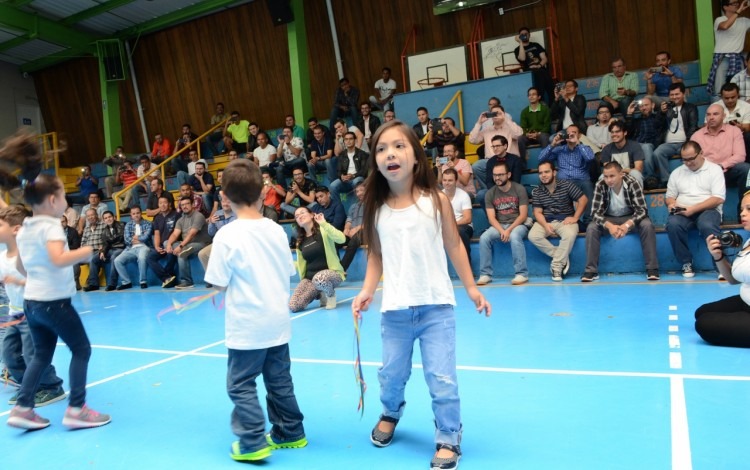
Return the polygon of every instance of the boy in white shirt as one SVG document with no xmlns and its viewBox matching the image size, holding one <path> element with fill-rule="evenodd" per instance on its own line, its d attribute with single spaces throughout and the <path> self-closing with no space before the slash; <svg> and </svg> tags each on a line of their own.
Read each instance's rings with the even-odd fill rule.
<svg viewBox="0 0 750 470">
<path fill-rule="evenodd" d="M 238 219 L 219 230 L 213 240 L 212 252 L 204 279 L 220 291 L 226 291 L 226 318 L 225 331 L 228 354 L 227 389 L 234 406 L 231 418 L 232 431 L 241 439 L 232 444 L 230 458 L 240 461 L 257 461 L 270 456 L 272 450 L 283 448 L 300 448 L 307 445 L 300 411 L 294 393 L 290 370 L 289 341 L 291 337 L 291 322 L 288 305 L 290 293 L 290 278 L 294 273 L 294 266 L 286 235 L 281 226 L 263 216 L 260 210 L 262 181 L 258 166 L 247 160 L 239 159 L 231 162 L 224 170 L 222 185 L 222 198 L 228 200 Z M 263 411 L 258 399 L 255 380 L 261 373 L 266 387 L 269 419 L 272 425 L 270 432 L 266 433 Z"/>
</svg>

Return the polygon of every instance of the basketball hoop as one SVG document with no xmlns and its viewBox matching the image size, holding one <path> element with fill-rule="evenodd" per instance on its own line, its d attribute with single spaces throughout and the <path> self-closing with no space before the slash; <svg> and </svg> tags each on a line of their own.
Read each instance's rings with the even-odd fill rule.
<svg viewBox="0 0 750 470">
<path fill-rule="evenodd" d="M 421 89 L 432 87 L 439 87 L 445 85 L 445 79 L 438 77 L 431 77 L 429 78 L 421 79 L 417 82 Z"/>
<path fill-rule="evenodd" d="M 522 66 L 518 64 L 510 64 L 508 65 L 501 65 L 495 67 L 496 74 L 499 76 L 518 73 L 522 70 Z"/>
</svg>

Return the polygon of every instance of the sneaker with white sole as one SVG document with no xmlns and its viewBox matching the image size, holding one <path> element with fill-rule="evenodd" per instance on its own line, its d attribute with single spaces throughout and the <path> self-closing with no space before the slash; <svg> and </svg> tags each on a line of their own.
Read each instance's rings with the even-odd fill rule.
<svg viewBox="0 0 750 470">
<path fill-rule="evenodd" d="M 528 277 L 522 275 L 516 274 L 518 275 L 515 275 L 511 282 L 512 285 L 520 285 L 524 284 L 528 282 Z"/>
<path fill-rule="evenodd" d="M 183 259 L 189 257 L 193 252 L 193 248 L 190 244 L 188 246 L 182 249 L 179 254 L 178 257 Z"/>
<path fill-rule="evenodd" d="M 336 309 L 337 307 L 337 301 L 335 293 L 331 296 L 328 296 L 327 299 L 326 306 L 325 304 L 325 309 L 330 310 Z"/>
<path fill-rule="evenodd" d="M 34 397 L 34 404 L 37 408 L 51 404 L 62 400 L 66 397 L 66 393 L 62 387 L 58 387 L 54 389 L 39 390 Z M 19 393 L 15 393 L 8 401 L 8 404 L 12 405 L 16 405 Z"/>
<path fill-rule="evenodd" d="M 647 280 L 651 281 L 655 281 L 660 280 L 660 275 L 658 270 L 656 269 L 649 269 L 651 270 L 647 270 Z"/>
<path fill-rule="evenodd" d="M 682 267 L 682 273 L 683 277 L 688 278 L 693 278 L 695 274 L 692 265 L 692 263 L 684 263 Z"/>
<path fill-rule="evenodd" d="M 581 277 L 581 282 L 591 282 L 599 279 L 599 277 L 598 273 L 592 272 L 585 272 Z"/>
<path fill-rule="evenodd" d="M 551 276 L 552 281 L 554 281 L 559 282 L 563 280 L 562 271 L 558 269 L 554 269 L 552 272 L 552 278 Z"/>
<path fill-rule="evenodd" d="M 487 275 L 481 275 L 477 281 L 477 285 L 482 286 L 480 285 L 485 285 L 489 284 L 492 280 L 493 279 L 489 276 Z"/>
<path fill-rule="evenodd" d="M 726 281 L 726 279 L 723 274 L 718 274 L 718 281 Z"/>
<path fill-rule="evenodd" d="M 112 421 L 109 415 L 97 412 L 85 405 L 81 408 L 73 407 L 68 407 L 62 420 L 62 424 L 72 429 L 79 429 L 97 427 L 105 425 Z"/>
<path fill-rule="evenodd" d="M 22 429 L 31 430 L 35 430 L 44 428 L 50 426 L 50 421 L 36 414 L 33 408 L 28 408 L 17 406 L 15 406 L 10 412 L 7 424 L 10 426 Z"/>
</svg>

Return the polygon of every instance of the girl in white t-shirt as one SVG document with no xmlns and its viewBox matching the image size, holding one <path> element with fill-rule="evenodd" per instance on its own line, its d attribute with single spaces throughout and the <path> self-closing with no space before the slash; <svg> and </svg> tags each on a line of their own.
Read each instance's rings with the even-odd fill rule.
<svg viewBox="0 0 750 470">
<path fill-rule="evenodd" d="M 461 423 L 455 357 L 455 337 L 454 292 L 447 270 L 446 251 L 478 312 L 490 315 L 491 307 L 476 287 L 467 255 L 458 233 L 450 202 L 438 189 L 431 165 L 413 130 L 402 122 L 394 120 L 382 125 L 373 137 L 364 205 L 363 232 L 368 248 L 368 264 L 363 288 L 353 301 L 352 308 L 356 320 L 370 306 L 380 278 L 384 275 L 381 326 L 383 345 L 383 365 L 379 371 L 383 412 L 371 435 L 371 442 L 382 448 L 390 444 L 396 425 L 403 414 L 405 386 L 411 372 L 413 342 L 419 339 L 425 378 L 431 394 L 436 427 L 435 438 L 437 450 L 431 461 L 431 467 L 445 469 L 456 468 L 460 457 Z"/>
<path fill-rule="evenodd" d="M 89 246 L 70 251 L 60 220 L 67 207 L 62 180 L 49 174 L 41 174 L 24 187 L 24 199 L 32 207 L 34 216 L 25 220 L 16 238 L 19 252 L 19 271 L 27 275 L 24 297 L 24 309 L 35 348 L 35 353 L 24 375 L 16 405 L 11 411 L 8 420 L 9 425 L 24 429 L 39 429 L 49 426 L 49 421 L 34 412 L 34 398 L 42 374 L 52 361 L 58 339 L 62 339 L 71 351 L 69 405 L 63 417 L 63 424 L 71 428 L 87 428 L 101 426 L 110 422 L 110 417 L 88 408 L 85 403 L 87 370 L 91 347 L 80 317 L 71 303 L 71 298 L 76 292 L 73 269 L 74 264 L 90 261 L 94 250 Z"/>
</svg>

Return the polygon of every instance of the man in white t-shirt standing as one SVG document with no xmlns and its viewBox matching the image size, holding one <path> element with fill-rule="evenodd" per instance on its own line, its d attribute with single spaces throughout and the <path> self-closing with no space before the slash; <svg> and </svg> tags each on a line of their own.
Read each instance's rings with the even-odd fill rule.
<svg viewBox="0 0 750 470">
<path fill-rule="evenodd" d="M 382 70 L 382 78 L 376 81 L 374 87 L 376 91 L 375 95 L 369 97 L 369 101 L 374 109 L 381 109 L 385 111 L 391 110 L 393 107 L 393 95 L 397 87 L 396 81 L 391 78 L 391 69 L 385 66 Z"/>
<path fill-rule="evenodd" d="M 466 249 L 469 260 L 471 260 L 471 251 L 470 244 L 473 233 L 472 216 L 472 204 L 469 195 L 464 191 L 456 186 L 458 178 L 458 172 L 452 168 L 448 168 L 443 171 L 441 180 L 443 187 L 443 191 L 451 202 L 460 237 Z"/>
<path fill-rule="evenodd" d="M 715 43 L 713 59 L 707 83 L 707 90 L 709 94 L 718 95 L 723 84 L 743 69 L 744 63 L 742 54 L 747 30 L 750 29 L 750 19 L 741 17 L 741 13 L 750 7 L 750 0 L 721 0 L 723 15 L 717 18 L 714 23 Z"/>
<path fill-rule="evenodd" d="M 270 163 L 276 159 L 277 155 L 277 149 L 269 143 L 268 135 L 264 131 L 260 131 L 257 136 L 258 147 L 255 148 L 252 155 L 257 159 L 258 165 L 261 169 L 266 168 L 270 165 Z"/>
</svg>

